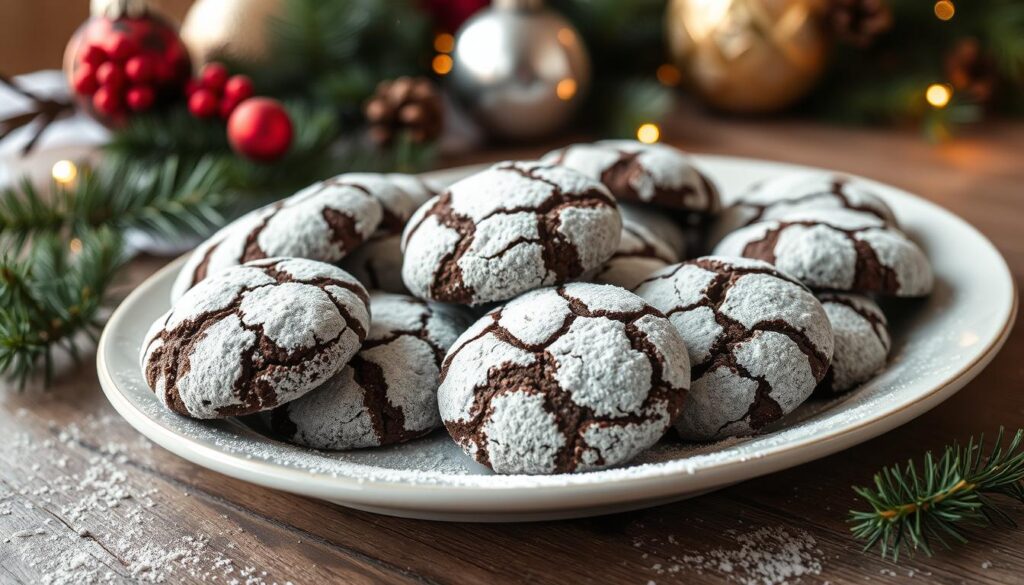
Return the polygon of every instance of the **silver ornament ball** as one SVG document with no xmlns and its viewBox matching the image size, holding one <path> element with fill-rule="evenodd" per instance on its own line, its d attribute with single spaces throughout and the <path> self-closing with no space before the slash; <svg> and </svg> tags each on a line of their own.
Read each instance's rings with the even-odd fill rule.
<svg viewBox="0 0 1024 585">
<path fill-rule="evenodd" d="M 491 7 L 478 12 L 458 31 L 452 56 L 453 62 L 449 85 L 455 97 L 471 116 L 493 136 L 510 140 L 525 140 L 543 137 L 564 125 L 583 100 L 589 87 L 591 71 L 589 57 L 579 32 L 562 16 L 545 8 L 539 0 L 495 0 Z"/>
</svg>

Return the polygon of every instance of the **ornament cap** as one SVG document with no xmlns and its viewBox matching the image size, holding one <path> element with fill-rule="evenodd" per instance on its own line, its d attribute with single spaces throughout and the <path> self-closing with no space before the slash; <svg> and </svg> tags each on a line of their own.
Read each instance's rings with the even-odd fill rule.
<svg viewBox="0 0 1024 585">
<path fill-rule="evenodd" d="M 544 3 L 543 0 L 493 0 L 492 4 L 494 8 L 502 10 L 538 10 L 544 7 Z"/>
<path fill-rule="evenodd" d="M 126 17 L 131 18 L 140 18 L 146 16 L 149 12 L 149 2 L 146 0 L 90 0 L 90 13 L 94 16 L 115 19 Z"/>
</svg>

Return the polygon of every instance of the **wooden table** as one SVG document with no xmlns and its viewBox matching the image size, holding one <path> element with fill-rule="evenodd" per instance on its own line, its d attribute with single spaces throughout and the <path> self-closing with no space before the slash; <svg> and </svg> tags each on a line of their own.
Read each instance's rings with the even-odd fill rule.
<svg viewBox="0 0 1024 585">
<path fill-rule="evenodd" d="M 858 505 L 849 486 L 868 483 L 877 468 L 974 433 L 1024 424 L 1024 328 L 1018 327 L 1000 354 L 980 376 L 946 403 L 907 425 L 874 440 L 831 457 L 695 499 L 648 510 L 583 520 L 505 525 L 434 523 L 372 515 L 257 487 L 194 466 L 150 444 L 114 413 L 99 389 L 91 360 L 62 378 L 50 392 L 0 393 L 0 583 L 71 583 L 141 581 L 242 583 L 495 582 L 780 583 L 790 570 L 805 574 L 788 582 L 906 582 L 912 577 L 930 583 L 1019 583 L 1024 565 L 1024 528 L 971 529 L 971 543 L 931 558 L 920 556 L 893 564 L 866 552 L 847 534 L 846 511 Z M 1024 271 L 1024 125 L 995 125 L 946 145 L 929 145 L 913 134 L 827 127 L 804 122 L 718 121 L 683 111 L 665 131 L 690 150 L 792 161 L 863 174 L 921 194 L 958 213 L 995 241 L 1018 278 Z M 126 290 L 164 263 L 153 258 L 133 261 L 125 285 Z M 775 554 L 771 563 L 749 563 L 751 547 Z M 1012 516 L 1024 521 L 1024 506 L 1009 505 Z M 529 152 L 475 154 L 481 160 Z M 796 562 L 780 560 L 787 542 Z"/>
</svg>

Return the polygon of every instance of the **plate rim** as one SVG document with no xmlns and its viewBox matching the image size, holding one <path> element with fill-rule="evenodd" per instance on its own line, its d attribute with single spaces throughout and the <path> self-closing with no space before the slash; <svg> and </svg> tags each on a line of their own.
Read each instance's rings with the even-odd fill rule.
<svg viewBox="0 0 1024 585">
<path fill-rule="evenodd" d="M 113 332 L 125 316 L 124 308 L 138 301 L 164 273 L 178 270 L 187 254 L 163 267 L 133 289 L 110 316 L 96 349 L 97 374 L 104 393 L 115 409 L 133 428 L 165 449 L 193 463 L 243 481 L 313 497 L 368 506 L 384 506 L 398 513 L 402 510 L 421 511 L 426 507 L 439 511 L 494 511 L 494 498 L 500 496 L 502 512 L 553 510 L 638 501 L 703 490 L 720 484 L 738 464 L 756 468 L 744 474 L 746 480 L 821 458 L 894 429 L 941 403 L 975 377 L 998 353 L 1012 330 L 1019 306 L 1019 289 L 1005 258 L 986 236 L 960 216 L 931 201 L 885 183 L 843 172 L 920 202 L 964 225 L 995 254 L 1002 270 L 998 276 L 1010 285 L 1010 303 L 999 331 L 975 358 L 915 400 L 891 409 L 880 411 L 825 435 L 815 435 L 764 448 L 757 458 L 719 462 L 692 473 L 682 469 L 639 475 L 612 476 L 604 481 L 527 486 L 438 484 L 395 479 L 354 477 L 306 471 L 223 451 L 167 429 L 134 406 L 119 389 L 105 363 Z M 694 159 L 732 164 L 772 165 L 784 170 L 839 171 L 761 159 L 715 155 L 694 155 Z M 468 172 L 488 165 L 475 164 L 431 171 L 423 176 Z M 688 474 L 687 490 L 674 489 L 672 478 Z M 573 502 L 563 501 L 571 493 Z"/>
</svg>

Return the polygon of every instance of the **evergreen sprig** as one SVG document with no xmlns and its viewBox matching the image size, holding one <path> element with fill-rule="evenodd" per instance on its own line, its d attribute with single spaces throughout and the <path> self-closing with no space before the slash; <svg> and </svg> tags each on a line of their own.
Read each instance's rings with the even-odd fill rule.
<svg viewBox="0 0 1024 585">
<path fill-rule="evenodd" d="M 225 202 L 225 176 L 221 165 L 212 159 L 202 158 L 193 164 L 182 164 L 176 156 L 159 163 L 141 164 L 131 158 L 107 157 L 97 169 L 83 168 L 78 178 L 69 186 L 54 182 L 45 193 L 27 180 L 21 181 L 18 186 L 0 191 L 0 241 L 7 249 L 20 250 L 40 237 L 50 236 L 68 239 L 104 226 L 119 233 L 129 229 L 140 229 L 163 236 L 174 236 L 186 230 L 202 233 L 221 221 L 219 209 Z"/>
<path fill-rule="evenodd" d="M 866 541 L 865 550 L 878 546 L 883 557 L 891 556 L 896 561 L 902 549 L 911 554 L 920 550 L 931 556 L 936 542 L 948 548 L 951 542 L 967 542 L 961 524 L 987 525 L 997 522 L 1015 524 L 990 496 L 1002 495 L 1024 503 L 1024 429 L 1018 431 L 1004 447 L 1004 432 L 1001 427 L 991 450 L 986 454 L 984 434 L 976 440 L 973 436 L 966 445 L 955 443 L 945 449 L 941 457 L 936 460 L 930 452 L 925 453 L 920 474 L 911 459 L 902 469 L 899 465 L 884 468 L 874 476 L 874 488 L 855 487 L 854 491 L 870 505 L 871 511 L 850 511 L 851 530 L 856 538 Z"/>
<path fill-rule="evenodd" d="M 20 387 L 41 367 L 47 384 L 52 380 L 54 369 L 54 351 L 60 347 L 77 361 L 79 357 L 79 345 L 85 337 L 94 341 L 101 327 L 99 315 L 107 288 L 123 259 L 123 248 L 120 234 L 106 227 L 81 233 L 79 237 L 68 240 L 52 233 L 37 236 L 25 255 L 19 258 L 8 252 L 0 260 L 0 373 L 11 379 Z"/>
</svg>

